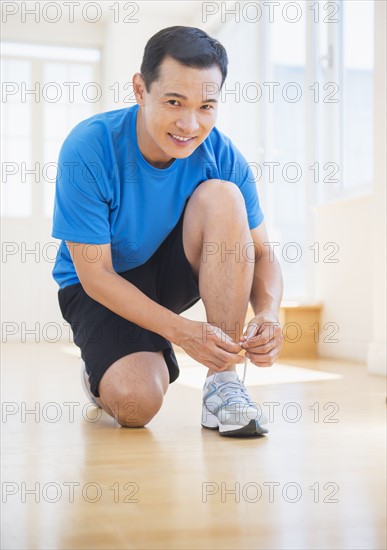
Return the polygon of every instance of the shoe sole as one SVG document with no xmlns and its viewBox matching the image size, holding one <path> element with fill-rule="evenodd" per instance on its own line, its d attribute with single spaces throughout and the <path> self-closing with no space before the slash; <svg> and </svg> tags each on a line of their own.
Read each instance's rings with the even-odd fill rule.
<svg viewBox="0 0 387 550">
<path fill-rule="evenodd" d="M 263 435 L 269 432 L 269 430 L 261 425 L 258 419 L 256 418 L 251 419 L 245 426 L 239 424 L 235 425 L 224 425 L 219 421 L 218 417 L 209 411 L 203 403 L 202 414 L 202 419 L 201 424 L 203 428 L 214 430 L 218 430 L 220 435 L 234 437 Z M 267 423 L 266 416 L 263 424 Z"/>
<path fill-rule="evenodd" d="M 202 425 L 203 428 L 213 430 L 218 430 L 220 435 L 227 437 L 236 437 L 255 436 L 267 434 L 269 430 L 259 425 L 259 424 L 256 420 L 252 419 L 247 425 L 239 428 L 227 430 L 222 430 L 220 426 L 207 426 L 203 424 Z"/>
</svg>

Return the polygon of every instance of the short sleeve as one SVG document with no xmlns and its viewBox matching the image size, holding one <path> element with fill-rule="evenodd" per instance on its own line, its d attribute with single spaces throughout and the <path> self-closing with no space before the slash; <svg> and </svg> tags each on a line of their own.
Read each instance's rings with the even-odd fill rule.
<svg viewBox="0 0 387 550">
<path fill-rule="evenodd" d="M 250 229 L 254 229 L 262 223 L 264 216 L 260 203 L 255 180 L 253 173 L 248 163 L 244 159 L 244 166 L 241 173 L 240 183 L 239 187 L 244 197 L 248 216 L 249 226 Z"/>
<path fill-rule="evenodd" d="M 248 217 L 249 228 L 253 229 L 261 224 L 264 218 L 260 203 L 255 180 L 253 173 L 249 164 L 237 148 L 228 139 L 228 146 L 223 151 L 222 159 L 220 163 L 221 178 L 234 183 L 238 186 L 244 198 Z"/>
<path fill-rule="evenodd" d="M 111 241 L 109 218 L 109 182 L 110 164 L 102 140 L 104 131 L 89 132 L 77 132 L 73 130 L 66 139 L 61 148 L 58 161 L 53 218 L 52 237 L 69 241 L 93 244 L 105 244 Z"/>
</svg>

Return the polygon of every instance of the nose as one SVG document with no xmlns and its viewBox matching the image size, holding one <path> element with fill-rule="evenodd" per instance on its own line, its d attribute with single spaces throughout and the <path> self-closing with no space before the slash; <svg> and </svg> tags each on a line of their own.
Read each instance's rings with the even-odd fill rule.
<svg viewBox="0 0 387 550">
<path fill-rule="evenodd" d="M 176 123 L 177 128 L 178 128 L 185 134 L 193 135 L 199 128 L 199 124 L 194 113 L 185 113 Z"/>
</svg>

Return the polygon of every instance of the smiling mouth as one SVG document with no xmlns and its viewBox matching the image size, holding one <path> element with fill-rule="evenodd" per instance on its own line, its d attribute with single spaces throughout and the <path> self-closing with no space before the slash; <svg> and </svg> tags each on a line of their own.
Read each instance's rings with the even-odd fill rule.
<svg viewBox="0 0 387 550">
<path fill-rule="evenodd" d="M 186 143 L 193 140 L 197 136 L 189 137 L 185 137 L 170 133 L 168 134 L 174 139 L 182 143 Z"/>
</svg>

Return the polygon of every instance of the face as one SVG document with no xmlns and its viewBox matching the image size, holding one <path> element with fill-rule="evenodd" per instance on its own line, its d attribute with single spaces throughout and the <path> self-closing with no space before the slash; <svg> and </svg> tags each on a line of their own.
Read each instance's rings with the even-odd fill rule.
<svg viewBox="0 0 387 550">
<path fill-rule="evenodd" d="M 216 65 L 206 69 L 198 69 L 182 65 L 168 56 L 163 61 L 160 67 L 159 79 L 152 83 L 148 93 L 145 88 L 145 84 L 140 74 L 136 73 L 133 78 L 134 91 L 140 107 L 137 120 L 137 136 L 140 149 L 146 160 L 156 167 L 167 167 L 174 158 L 187 158 L 206 139 L 216 122 L 217 109 L 222 77 L 220 69 Z"/>
</svg>

